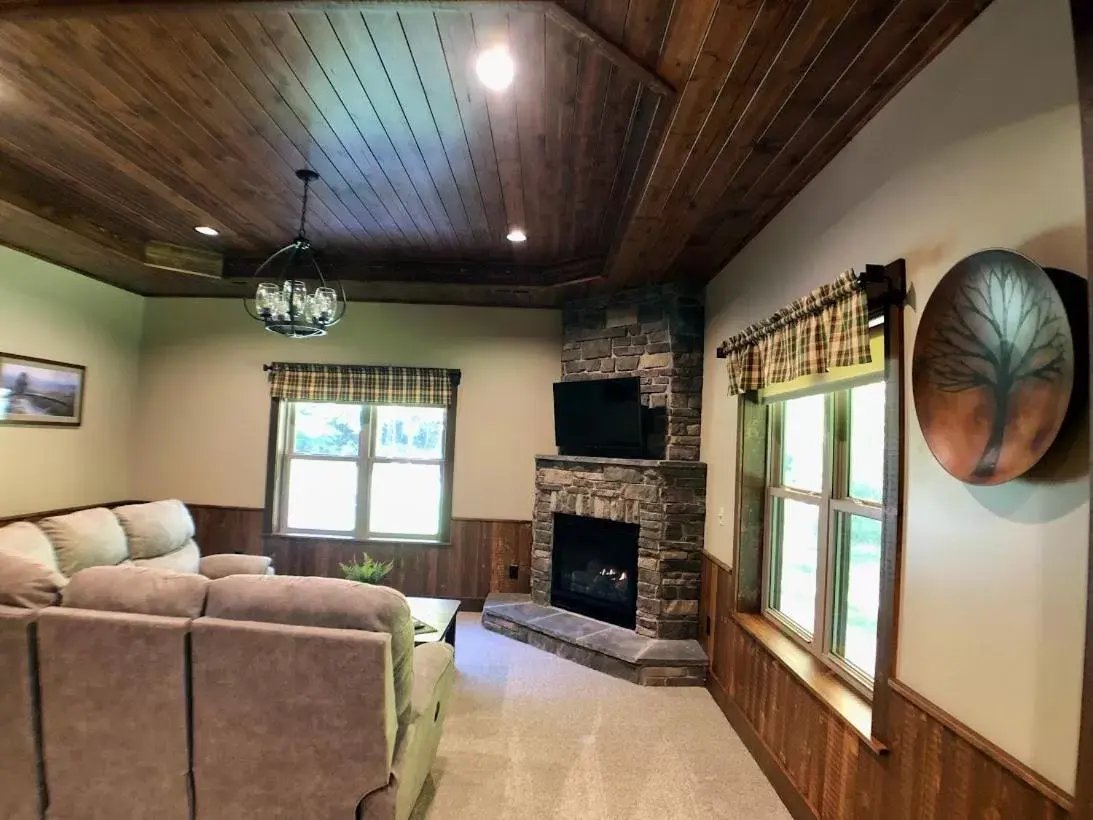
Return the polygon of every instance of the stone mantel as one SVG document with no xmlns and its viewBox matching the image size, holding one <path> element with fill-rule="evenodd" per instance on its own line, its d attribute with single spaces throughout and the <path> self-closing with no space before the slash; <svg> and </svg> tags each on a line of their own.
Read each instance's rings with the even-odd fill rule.
<svg viewBox="0 0 1093 820">
<path fill-rule="evenodd" d="M 533 602 L 545 606 L 550 604 L 554 526 L 554 514 L 561 513 L 639 524 L 636 633 L 653 638 L 686 639 L 696 638 L 701 579 L 701 555 L 704 537 L 706 465 L 698 461 L 629 459 L 544 455 L 536 457 L 535 497 L 531 578 Z"/>
</svg>

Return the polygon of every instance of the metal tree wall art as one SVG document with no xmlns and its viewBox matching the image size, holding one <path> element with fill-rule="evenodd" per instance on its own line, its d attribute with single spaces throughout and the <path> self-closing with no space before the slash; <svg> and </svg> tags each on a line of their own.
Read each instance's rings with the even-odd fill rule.
<svg viewBox="0 0 1093 820">
<path fill-rule="evenodd" d="M 912 375 L 914 398 L 920 425 L 931 452 L 950 474 L 972 484 L 998 484 L 1015 478 L 1030 469 L 1046 452 L 1057 435 L 1069 405 L 1074 378 L 1074 350 L 1071 330 L 1062 301 L 1047 274 L 1030 259 L 1009 250 L 987 250 L 971 255 L 955 265 L 939 283 L 924 310 L 915 342 Z"/>
</svg>

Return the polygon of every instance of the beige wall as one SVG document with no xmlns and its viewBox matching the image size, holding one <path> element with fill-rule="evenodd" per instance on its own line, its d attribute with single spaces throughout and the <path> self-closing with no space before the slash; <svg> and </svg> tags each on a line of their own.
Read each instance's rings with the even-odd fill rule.
<svg viewBox="0 0 1093 820">
<path fill-rule="evenodd" d="M 246 315 L 238 301 L 203 299 L 148 299 L 146 306 L 136 458 L 136 487 L 141 498 L 179 497 L 193 503 L 259 507 L 264 504 L 269 397 L 263 364 L 272 361 L 389 364 L 458 368 L 462 370 L 457 420 L 453 512 L 457 517 L 527 519 L 531 517 L 535 453 L 554 452 L 551 384 L 558 379 L 561 338 L 560 312 L 550 311 L 353 303 L 344 322 L 320 340 L 292 341 L 266 332 Z"/>
<path fill-rule="evenodd" d="M 246 317 L 235 300 L 146 299 L 0 246 L 0 351 L 82 364 L 88 367 L 83 426 L 77 429 L 0 426 L 0 517 L 133 498 L 180 497 L 190 502 L 255 507 L 263 505 L 269 397 L 261 365 L 272 360 L 399 364 L 460 368 L 463 373 L 459 402 L 453 510 L 456 517 L 528 519 L 531 513 L 535 453 L 554 452 L 551 384 L 558 379 L 561 338 L 559 311 L 368 304 L 354 304 L 345 322 L 324 339 L 296 343 L 267 333 Z"/>
<path fill-rule="evenodd" d="M 87 367 L 82 427 L 74 428 L 0 426 L 0 517 L 130 498 L 130 432 L 134 424 L 143 302 L 142 298 L 21 253 L 0 246 L 0 352 L 81 364 Z"/>
<path fill-rule="evenodd" d="M 1066 0 L 998 0 L 893 101 L 860 134 L 708 287 L 702 458 L 709 463 L 708 551 L 731 563 L 737 405 L 725 395 L 726 377 L 713 349 L 723 339 L 849 267 L 906 258 L 912 291 L 906 322 L 908 349 L 913 343 L 920 311 L 941 276 L 956 261 L 976 249 L 995 246 L 1018 248 L 1044 264 L 1085 274 L 1085 222 L 1074 59 Z M 1073 787 L 1079 713 L 1088 536 L 1088 484 L 1085 440 L 1062 444 L 1073 456 L 1056 459 L 1036 476 L 994 488 L 972 488 L 949 477 L 928 453 L 916 419 L 908 381 L 905 545 L 898 678 L 1064 788 Z"/>
</svg>

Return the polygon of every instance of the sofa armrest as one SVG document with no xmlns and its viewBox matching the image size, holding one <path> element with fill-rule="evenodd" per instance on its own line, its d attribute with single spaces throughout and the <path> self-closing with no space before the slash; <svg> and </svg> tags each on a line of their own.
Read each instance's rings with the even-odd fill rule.
<svg viewBox="0 0 1093 820">
<path fill-rule="evenodd" d="M 274 574 L 271 557 L 265 556 L 225 553 L 201 557 L 199 568 L 199 573 L 210 579 L 214 580 L 233 575 L 270 575 Z"/>
<path fill-rule="evenodd" d="M 411 700 L 411 720 L 416 721 L 421 715 L 427 715 L 430 722 L 434 721 L 436 704 L 445 697 L 451 686 L 451 677 L 454 672 L 454 650 L 450 645 L 440 642 L 431 642 L 414 647 L 413 660 L 413 684 Z"/>
<path fill-rule="evenodd" d="M 386 787 L 366 795 L 359 805 L 359 817 L 363 820 L 409 820 L 434 763 L 455 678 L 454 651 L 448 644 L 436 642 L 415 646 L 413 658 L 413 684 L 411 702 L 411 720 L 400 734 L 395 751 L 391 780 Z"/>
</svg>

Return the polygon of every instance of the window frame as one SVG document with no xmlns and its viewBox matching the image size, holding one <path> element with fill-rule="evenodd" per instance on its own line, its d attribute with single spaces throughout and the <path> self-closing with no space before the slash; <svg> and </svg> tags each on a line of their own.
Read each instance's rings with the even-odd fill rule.
<svg viewBox="0 0 1093 820">
<path fill-rule="evenodd" d="M 357 537 L 361 521 L 362 504 L 367 504 L 366 465 L 368 457 L 366 451 L 366 425 L 370 424 L 371 411 L 369 405 L 357 405 L 361 422 L 361 431 L 358 437 L 358 451 L 356 456 L 335 456 L 319 454 L 298 454 L 293 451 L 296 415 L 293 411 L 293 405 L 299 403 L 288 401 L 286 405 L 285 417 L 280 434 L 282 441 L 280 450 L 282 454 L 277 469 L 278 514 L 276 530 L 278 534 L 294 536 L 317 536 L 333 538 Z M 287 495 L 293 461 L 350 462 L 358 466 L 358 482 L 356 498 L 355 525 L 352 531 L 289 527 L 287 521 Z M 321 405 L 328 402 L 313 402 Z"/>
<path fill-rule="evenodd" d="M 875 679 L 835 652 L 835 631 L 839 622 L 838 599 L 845 596 L 837 577 L 840 564 L 840 551 L 844 551 L 842 527 L 854 515 L 884 523 L 884 503 L 854 498 L 850 493 L 851 402 L 850 391 L 856 387 L 886 383 L 882 373 L 874 377 L 824 392 L 824 426 L 823 469 L 821 489 L 817 492 L 795 488 L 784 484 L 782 452 L 785 400 L 772 403 L 768 408 L 764 523 L 762 537 L 760 611 L 790 638 L 799 644 L 866 699 L 872 701 Z M 781 558 L 775 544 L 781 533 L 778 500 L 805 503 L 818 508 L 816 590 L 811 634 L 771 604 Z M 881 637 L 878 611 L 878 643 Z"/>
<path fill-rule="evenodd" d="M 880 602 L 876 664 L 869 733 L 863 732 L 844 709 L 832 708 L 876 750 L 883 750 L 894 735 L 893 695 L 889 683 L 894 677 L 899 638 L 899 609 L 903 540 L 902 523 L 906 492 L 906 429 L 904 309 L 907 292 L 906 261 L 899 258 L 886 265 L 867 265 L 864 273 L 870 320 L 884 318 L 885 440 Z M 738 396 L 735 504 L 732 581 L 728 596 L 731 618 L 747 631 L 753 623 L 771 624 L 761 613 L 762 578 L 769 407 L 761 403 L 755 390 Z M 827 674 L 828 667 L 803 650 L 800 657 L 784 654 L 770 643 L 766 648 L 792 670 L 799 668 L 802 659 L 813 663 L 816 668 L 801 670 L 801 679 L 823 700 L 825 689 L 813 675 L 825 677 L 843 687 L 850 699 L 868 707 L 868 702 L 836 676 Z M 800 646 L 789 640 L 796 651 Z"/>
<path fill-rule="evenodd" d="M 446 412 L 442 457 L 438 459 L 414 459 L 375 456 L 378 426 L 375 422 L 377 404 L 344 402 L 360 408 L 362 418 L 357 456 L 334 456 L 293 453 L 291 444 L 294 440 L 295 414 L 291 411 L 295 402 L 271 398 L 269 442 L 267 464 L 266 507 L 264 526 L 265 534 L 285 537 L 334 539 L 364 544 L 373 543 L 389 544 L 394 543 L 437 546 L 449 546 L 451 542 L 452 505 L 457 407 L 457 393 L 453 391 L 451 403 L 442 409 Z M 376 532 L 371 529 L 370 500 L 372 469 L 375 462 L 388 463 L 432 464 L 440 466 L 440 504 L 438 534 L 425 536 L 411 534 Z M 287 523 L 287 490 L 292 460 L 353 462 L 358 465 L 356 523 L 353 531 L 290 528 Z M 302 402 L 334 405 L 339 402 Z M 430 407 L 426 405 L 398 405 L 416 407 Z"/>
<path fill-rule="evenodd" d="M 376 455 L 379 425 L 375 423 L 376 412 L 379 405 L 366 405 L 369 409 L 369 419 L 367 468 L 363 493 L 359 490 L 358 503 L 370 504 L 370 497 L 373 469 L 376 464 L 401 463 L 420 465 L 437 465 L 440 469 L 440 505 L 437 536 L 424 538 L 420 536 L 381 532 L 372 529 L 371 524 L 370 506 L 358 508 L 365 509 L 368 526 L 364 532 L 365 540 L 372 541 L 433 541 L 445 534 L 445 523 L 446 511 L 450 514 L 450 485 L 448 465 L 450 408 L 445 408 L 445 432 L 441 459 L 420 459 L 385 457 Z M 362 436 L 366 433 L 362 426 Z"/>
</svg>

